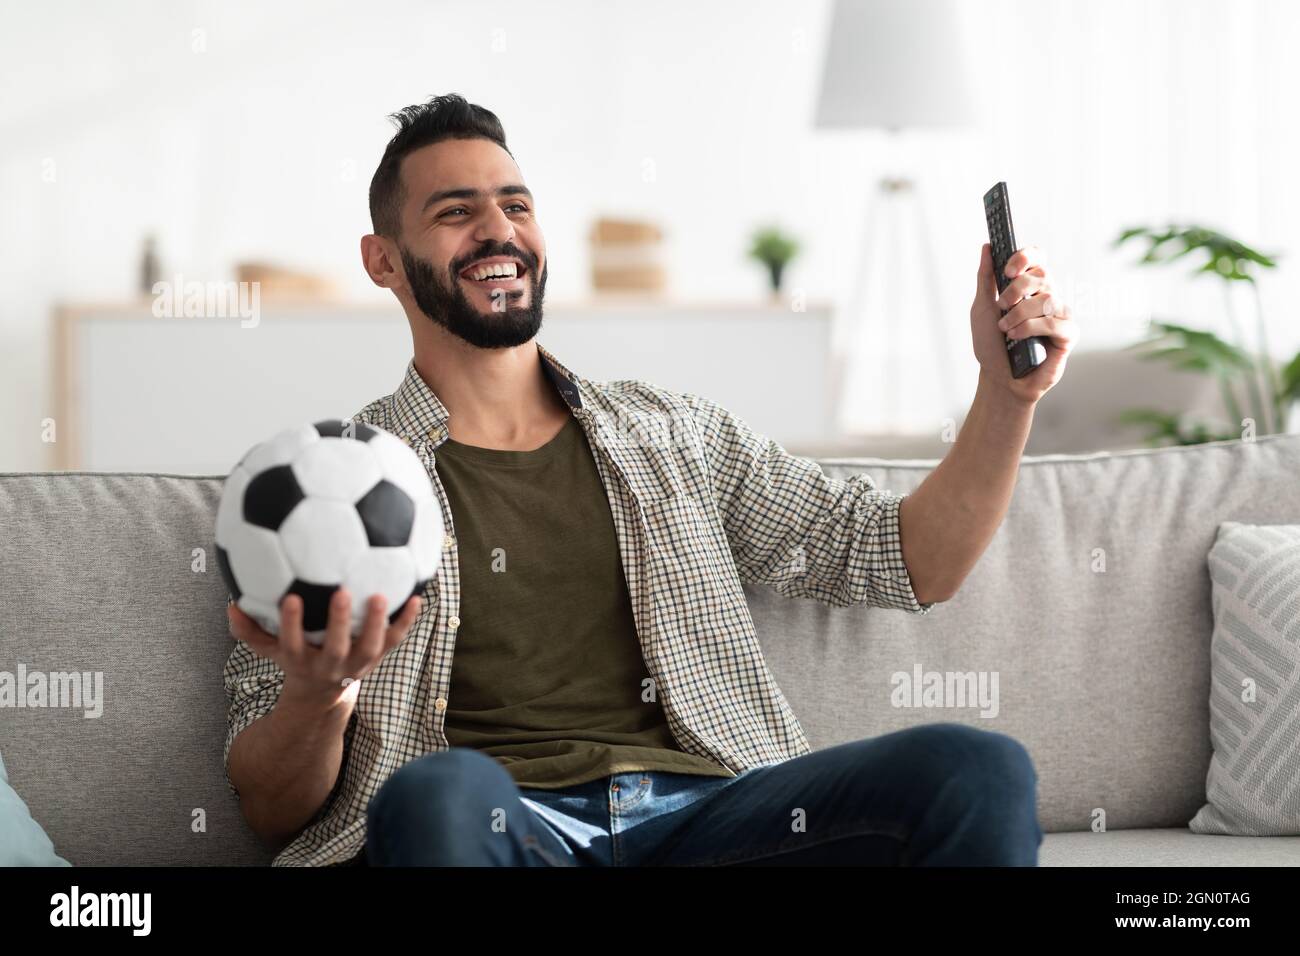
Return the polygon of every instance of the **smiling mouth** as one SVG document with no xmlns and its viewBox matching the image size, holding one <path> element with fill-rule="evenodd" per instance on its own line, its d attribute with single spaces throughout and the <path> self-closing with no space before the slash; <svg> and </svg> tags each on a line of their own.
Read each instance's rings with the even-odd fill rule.
<svg viewBox="0 0 1300 956">
<path fill-rule="evenodd" d="M 529 274 L 528 267 L 517 267 L 517 276 L 494 276 L 482 279 L 475 279 L 462 274 L 458 277 L 466 283 L 483 286 L 510 286 L 522 282 Z"/>
</svg>

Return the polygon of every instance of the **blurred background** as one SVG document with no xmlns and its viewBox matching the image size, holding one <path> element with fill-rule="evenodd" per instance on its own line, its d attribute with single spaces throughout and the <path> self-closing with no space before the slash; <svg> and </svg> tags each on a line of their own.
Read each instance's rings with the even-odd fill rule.
<svg viewBox="0 0 1300 956">
<path fill-rule="evenodd" d="M 347 415 L 397 387 L 411 353 L 409 329 L 393 297 L 371 285 L 359 264 L 369 180 L 392 130 L 388 112 L 451 91 L 497 113 L 536 202 L 551 261 L 541 343 L 588 380 L 634 378 L 716 399 L 798 455 L 942 458 L 968 409 L 979 371 L 971 349 L 969 310 L 985 224 L 981 197 L 997 181 L 1007 181 L 1018 244 L 1039 246 L 1084 335 L 1061 381 L 1039 404 L 1028 453 L 1075 453 L 1295 430 L 1300 371 L 1297 165 L 1300 5 L 1282 0 L 1097 0 L 628 2 L 400 2 L 386 4 L 210 2 L 52 3 L 10 7 L 0 41 L 0 371 L 4 400 L 0 471 L 72 469 L 224 474 L 248 447 L 291 423 Z"/>
</svg>

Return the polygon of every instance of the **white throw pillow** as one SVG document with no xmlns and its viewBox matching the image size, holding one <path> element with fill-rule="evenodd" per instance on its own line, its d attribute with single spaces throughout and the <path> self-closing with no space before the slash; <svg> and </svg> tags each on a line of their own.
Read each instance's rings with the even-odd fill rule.
<svg viewBox="0 0 1300 956">
<path fill-rule="evenodd" d="M 42 828 L 31 816 L 27 806 L 9 784 L 3 760 L 0 757 L 0 866 L 70 866 L 70 863 L 57 855 L 50 840 Z"/>
<path fill-rule="evenodd" d="M 1253 836 L 1300 835 L 1300 525 L 1255 525 L 1223 521 L 1209 555 L 1214 625 L 1211 654 L 1210 732 L 1213 754 L 1207 778 L 1207 802 L 1188 824 L 1196 833 Z"/>
</svg>

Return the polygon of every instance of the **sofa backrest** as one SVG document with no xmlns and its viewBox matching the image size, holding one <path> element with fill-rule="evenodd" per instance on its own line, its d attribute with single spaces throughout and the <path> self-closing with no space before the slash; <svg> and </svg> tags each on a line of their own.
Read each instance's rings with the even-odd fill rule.
<svg viewBox="0 0 1300 956">
<path fill-rule="evenodd" d="M 1300 522 L 1300 436 L 1271 436 L 1252 441 L 1108 454 L 1025 458 L 1008 516 L 959 594 L 923 617 L 875 608 L 834 608 L 745 587 L 767 661 L 816 748 L 926 722 L 956 720 L 1013 735 L 1026 744 L 1040 772 L 1040 816 L 1047 830 L 1086 829 L 1094 808 L 1106 809 L 1108 828 L 1183 826 L 1203 802 L 1208 761 L 1210 594 L 1206 557 L 1220 521 Z M 227 705 L 220 675 L 231 645 L 224 610 L 227 594 L 215 563 L 212 529 L 223 478 L 148 473 L 0 473 L 0 588 L 0 672 L 103 674 L 102 716 L 86 717 L 86 706 L 0 709 L 0 747 L 14 786 L 64 857 L 76 864 L 254 864 L 271 859 L 246 826 L 223 780 L 222 753 Z M 892 674 L 924 671 L 998 674 L 998 716 L 981 718 L 978 709 L 894 707 Z M 938 462 L 821 461 L 832 477 L 867 471 L 882 489 L 913 491 Z"/>
<path fill-rule="evenodd" d="M 55 707 L 0 710 L 0 746 L 14 787 L 51 838 L 57 851 L 75 865 L 223 865 L 265 863 L 272 859 L 246 825 L 224 781 L 223 750 L 228 705 L 221 674 L 232 645 L 225 614 L 228 595 L 216 562 L 213 525 L 224 479 L 150 474 L 57 472 L 0 475 L 0 509 L 5 533 L 0 545 L 0 582 L 5 598 L 0 607 L 0 672 L 102 673 L 102 717 L 88 717 L 84 708 Z M 195 571 L 195 549 L 202 549 L 207 563 Z"/>
<path fill-rule="evenodd" d="M 951 720 L 1009 734 L 1026 745 L 1039 772 L 1039 818 L 1048 832 L 1090 829 L 1096 810 L 1104 811 L 1106 829 L 1185 826 L 1203 803 L 1211 750 L 1209 735 L 1210 645 L 1213 629 L 1208 553 L 1222 521 L 1268 524 L 1300 522 L 1300 435 L 1290 434 L 1181 447 L 1025 457 L 1007 515 L 982 557 L 953 599 L 920 616 L 882 609 L 832 608 L 746 586 L 749 602 L 768 664 L 815 748 L 928 722 Z M 997 716 L 982 717 L 980 707 L 898 707 L 890 694 L 909 686 L 893 675 L 925 673 L 974 675 L 998 676 Z M 937 463 L 857 459 L 820 462 L 832 477 L 867 472 L 882 489 L 913 492 Z"/>
</svg>

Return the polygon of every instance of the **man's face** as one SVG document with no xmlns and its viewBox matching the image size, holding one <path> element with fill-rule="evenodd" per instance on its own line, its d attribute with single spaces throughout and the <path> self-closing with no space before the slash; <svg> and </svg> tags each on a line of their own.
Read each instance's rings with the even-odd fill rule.
<svg viewBox="0 0 1300 956">
<path fill-rule="evenodd" d="M 465 341 L 480 348 L 507 348 L 530 342 L 540 329 L 546 274 L 545 246 L 532 201 L 515 161 L 495 143 L 487 139 L 447 140 L 415 151 L 404 158 L 401 171 L 405 187 L 401 236 L 397 243 L 415 303 L 425 315 Z M 479 278 L 482 260 L 511 263 L 516 277 Z"/>
</svg>

